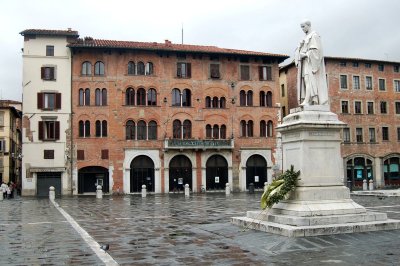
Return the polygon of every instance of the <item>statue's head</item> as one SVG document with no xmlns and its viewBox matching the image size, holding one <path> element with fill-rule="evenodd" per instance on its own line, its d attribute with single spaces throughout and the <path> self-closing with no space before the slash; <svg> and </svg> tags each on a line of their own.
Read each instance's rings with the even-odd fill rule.
<svg viewBox="0 0 400 266">
<path fill-rule="evenodd" d="M 303 20 L 300 25 L 302 29 L 306 34 L 310 31 L 311 27 L 311 22 L 308 20 Z"/>
</svg>

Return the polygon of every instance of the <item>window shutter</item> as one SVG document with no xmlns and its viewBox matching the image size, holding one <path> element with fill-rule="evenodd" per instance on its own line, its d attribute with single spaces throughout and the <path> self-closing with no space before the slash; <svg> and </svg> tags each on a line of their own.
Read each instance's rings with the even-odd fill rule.
<svg viewBox="0 0 400 266">
<path fill-rule="evenodd" d="M 190 78 L 191 76 L 191 63 L 187 63 L 187 77 Z"/>
<path fill-rule="evenodd" d="M 181 63 L 177 63 L 177 77 L 181 77 Z"/>
<path fill-rule="evenodd" d="M 51 80 L 55 80 L 55 68 L 53 67 L 48 68 L 50 69 L 50 75 L 49 79 Z"/>
<path fill-rule="evenodd" d="M 55 105 L 56 109 L 61 109 L 61 93 L 56 93 Z"/>
<path fill-rule="evenodd" d="M 106 150 L 101 150 L 101 159 L 109 159 L 109 150 L 108 149 Z"/>
<path fill-rule="evenodd" d="M 261 66 L 259 66 L 259 80 L 264 80 L 263 75 L 263 67 Z"/>
<path fill-rule="evenodd" d="M 39 109 L 43 109 L 43 93 L 37 93 L 37 108 Z"/>
<path fill-rule="evenodd" d="M 265 68 L 267 69 L 267 78 L 266 76 L 267 80 L 272 80 L 272 68 L 270 67 Z"/>
<path fill-rule="evenodd" d="M 45 67 L 41 67 L 41 79 L 45 79 Z"/>
<path fill-rule="evenodd" d="M 77 160 L 84 160 L 84 150 L 77 150 Z"/>
<path fill-rule="evenodd" d="M 43 121 L 39 121 L 38 124 L 38 138 L 39 140 L 43 140 L 43 133 L 44 133 L 43 131 L 44 123 Z"/>
<path fill-rule="evenodd" d="M 58 140 L 60 139 L 60 123 L 59 121 L 55 121 L 55 139 Z"/>
</svg>

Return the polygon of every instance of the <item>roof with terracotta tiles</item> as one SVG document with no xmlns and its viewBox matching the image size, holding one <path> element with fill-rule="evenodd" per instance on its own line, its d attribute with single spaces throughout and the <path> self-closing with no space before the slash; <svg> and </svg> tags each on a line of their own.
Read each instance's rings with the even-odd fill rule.
<svg viewBox="0 0 400 266">
<path fill-rule="evenodd" d="M 175 44 L 167 40 L 163 43 L 151 42 L 118 41 L 114 40 L 93 39 L 89 37 L 82 39 L 77 39 L 77 41 L 69 44 L 69 48 L 70 47 L 102 48 L 106 48 L 135 49 L 144 50 L 167 51 L 183 52 L 202 53 L 207 53 L 224 54 L 249 56 L 272 57 L 277 57 L 282 60 L 283 60 L 289 57 L 287 55 L 267 53 L 261 52 L 242 50 L 224 48 L 220 48 L 216 46 L 203 46 L 199 45 L 179 44 Z"/>
<path fill-rule="evenodd" d="M 78 31 L 71 30 L 70 28 L 67 30 L 57 30 L 39 29 L 27 29 L 19 33 L 24 36 L 27 35 L 38 35 L 65 36 L 74 36 L 78 37 L 79 36 Z"/>
</svg>

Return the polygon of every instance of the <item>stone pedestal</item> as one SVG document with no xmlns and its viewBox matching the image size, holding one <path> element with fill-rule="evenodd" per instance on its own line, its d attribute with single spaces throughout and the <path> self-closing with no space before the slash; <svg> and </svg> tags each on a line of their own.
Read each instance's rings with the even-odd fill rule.
<svg viewBox="0 0 400 266">
<path fill-rule="evenodd" d="M 295 171 L 300 170 L 300 179 L 294 192 L 290 195 L 289 199 L 274 205 L 271 209 L 260 214 L 261 210 L 248 212 L 246 217 L 237 217 L 231 219 L 233 223 L 255 229 L 292 237 L 358 232 L 367 231 L 399 229 L 400 221 L 387 219 L 386 213 L 368 213 L 365 208 L 351 200 L 349 189 L 343 185 L 343 161 L 340 154 L 341 131 L 345 124 L 338 120 L 337 115 L 329 111 L 329 106 L 310 106 L 284 117 L 283 124 L 277 127 L 282 136 L 283 162 L 283 170 L 289 169 L 293 164 Z"/>
</svg>

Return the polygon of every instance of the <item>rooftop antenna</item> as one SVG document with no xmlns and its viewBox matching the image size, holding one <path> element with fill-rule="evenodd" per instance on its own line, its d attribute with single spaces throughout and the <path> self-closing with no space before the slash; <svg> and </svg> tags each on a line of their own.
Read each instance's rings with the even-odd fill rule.
<svg viewBox="0 0 400 266">
<path fill-rule="evenodd" d="M 183 24 L 182 22 L 181 35 L 181 41 L 183 45 Z"/>
</svg>

